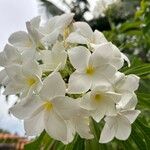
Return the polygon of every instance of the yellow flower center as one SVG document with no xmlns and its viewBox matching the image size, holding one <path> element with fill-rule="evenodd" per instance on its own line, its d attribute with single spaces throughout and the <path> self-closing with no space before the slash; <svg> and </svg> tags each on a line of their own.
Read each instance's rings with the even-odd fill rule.
<svg viewBox="0 0 150 150">
<path fill-rule="evenodd" d="M 86 74 L 90 75 L 94 75 L 93 74 L 95 71 L 94 67 L 90 65 L 86 68 Z"/>
<path fill-rule="evenodd" d="M 43 105 L 43 106 L 46 111 L 50 111 L 53 107 L 53 105 L 50 101 L 46 101 Z"/>
<path fill-rule="evenodd" d="M 100 102 L 102 99 L 102 95 L 100 94 L 95 94 L 94 99 L 95 101 Z"/>
<path fill-rule="evenodd" d="M 30 87 L 31 86 L 36 83 L 36 79 L 32 78 L 27 78 L 27 83 Z"/>
</svg>

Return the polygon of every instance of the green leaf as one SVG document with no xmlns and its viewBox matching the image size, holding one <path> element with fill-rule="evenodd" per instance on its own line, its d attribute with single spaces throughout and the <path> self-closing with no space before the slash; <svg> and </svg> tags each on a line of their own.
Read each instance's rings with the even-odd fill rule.
<svg viewBox="0 0 150 150">
<path fill-rule="evenodd" d="M 37 150 L 43 148 L 45 149 L 43 150 L 48 150 L 50 147 L 52 143 L 53 145 L 53 142 L 51 141 L 53 141 L 45 131 L 43 131 L 40 136 L 33 141 L 28 144 L 26 144 L 24 149 L 27 150 Z"/>
<path fill-rule="evenodd" d="M 150 94 L 146 93 L 141 93 L 137 92 L 138 101 L 138 105 L 141 107 L 143 107 L 143 109 L 150 109 Z"/>
<path fill-rule="evenodd" d="M 128 68 L 124 68 L 123 72 L 126 74 L 136 74 L 138 76 L 144 77 L 145 76 L 149 74 L 150 74 L 150 64 L 146 64 L 145 62 L 145 64 L 134 66 L 132 67 L 131 65 L 131 67 L 127 69 Z"/>
</svg>

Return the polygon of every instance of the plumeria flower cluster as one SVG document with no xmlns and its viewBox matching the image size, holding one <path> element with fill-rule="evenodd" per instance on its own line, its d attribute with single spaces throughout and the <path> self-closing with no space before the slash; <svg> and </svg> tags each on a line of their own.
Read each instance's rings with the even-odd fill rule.
<svg viewBox="0 0 150 150">
<path fill-rule="evenodd" d="M 101 132 L 99 143 L 106 143 L 110 141 L 115 137 L 121 140 L 126 140 L 129 136 L 131 132 L 131 126 L 141 111 L 135 109 L 137 102 L 137 98 L 134 92 L 137 90 L 139 83 L 139 77 L 132 74 L 126 75 L 118 71 L 123 67 L 125 60 L 130 65 L 128 58 L 113 44 L 107 40 L 103 34 L 97 30 L 93 31 L 87 23 L 83 22 L 74 22 L 73 19 L 74 14 L 64 14 L 52 18 L 44 24 L 40 23 L 40 17 L 37 17 L 26 23 L 27 31 L 19 31 L 12 34 L 9 38 L 4 50 L 0 54 L 0 64 L 3 68 L 0 73 L 0 82 L 5 88 L 4 95 L 19 95 L 19 99 L 15 105 L 10 108 L 11 113 L 18 118 L 24 120 L 24 126 L 27 136 L 37 136 L 44 130 L 53 138 L 67 144 L 73 140 L 76 133 L 81 137 L 87 139 L 95 138 L 94 137 L 90 128 L 91 121 L 101 122 L 104 118 L 105 124 Z"/>
</svg>

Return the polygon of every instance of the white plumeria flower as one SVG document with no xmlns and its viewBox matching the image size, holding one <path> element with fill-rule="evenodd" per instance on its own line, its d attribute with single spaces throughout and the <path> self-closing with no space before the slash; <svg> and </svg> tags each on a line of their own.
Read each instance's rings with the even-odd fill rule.
<svg viewBox="0 0 150 150">
<path fill-rule="evenodd" d="M 53 46 L 52 50 L 46 50 L 41 52 L 41 59 L 43 63 L 41 66 L 43 71 L 53 71 L 59 66 L 60 69 L 63 69 L 65 66 L 67 58 L 67 52 L 66 52 L 64 47 L 62 43 L 58 42 Z"/>
<path fill-rule="evenodd" d="M 73 43 L 84 44 L 88 44 L 86 45 L 93 44 L 101 44 L 107 42 L 107 41 L 102 32 L 100 32 L 97 30 L 96 30 L 93 32 L 91 28 L 87 23 L 83 22 L 77 22 L 73 23 L 73 26 L 75 31 L 71 33 L 70 34 L 67 39 L 67 42 Z"/>
<path fill-rule="evenodd" d="M 45 44 L 50 46 L 50 45 L 55 43 L 58 38 L 59 34 L 64 34 L 65 30 L 68 26 L 69 25 L 70 25 L 73 19 L 74 14 L 72 13 L 67 13 L 69 14 L 65 14 L 58 16 L 56 16 L 52 18 L 42 26 L 41 26 L 39 30 L 44 36 L 42 39 L 42 40 Z"/>
<path fill-rule="evenodd" d="M 39 16 L 34 18 L 30 21 L 26 22 L 26 25 L 28 33 L 24 31 L 19 31 L 14 33 L 10 36 L 8 40 L 9 42 L 10 43 L 16 47 L 21 53 L 26 53 L 23 55 L 27 55 L 26 57 L 30 56 L 30 58 L 39 57 L 38 55 L 39 55 L 40 50 L 45 50 L 44 44 L 42 43 L 41 38 L 44 36 L 39 32 L 40 22 L 41 21 Z"/>
<path fill-rule="evenodd" d="M 75 29 L 75 32 L 71 32 L 66 41 L 71 43 L 86 44 L 89 46 L 89 45 L 93 48 L 90 50 L 94 51 L 95 49 L 99 49 L 101 51 L 105 54 L 107 55 L 110 54 L 109 56 L 112 55 L 113 63 L 115 63 L 115 65 L 119 65 L 118 68 L 119 69 L 123 66 L 124 62 L 124 60 L 127 61 L 128 65 L 129 66 L 130 66 L 130 62 L 128 58 L 122 53 L 120 51 L 117 47 L 110 42 L 109 43 L 103 34 L 103 33 L 96 30 L 93 32 L 91 28 L 87 23 L 83 22 L 77 22 L 73 24 Z M 105 45 L 107 49 L 108 47 L 109 52 L 107 53 L 106 54 Z M 105 44 L 102 46 L 101 45 L 101 44 Z M 103 51 L 102 48 L 103 47 L 104 47 Z M 110 51 L 111 49 L 111 53 L 109 53 Z"/>
<path fill-rule="evenodd" d="M 41 79 L 42 73 L 41 68 L 40 70 L 38 63 L 34 61 L 30 62 L 25 63 L 27 64 L 19 65 L 15 65 L 9 66 L 5 68 L 7 74 L 9 78 L 9 80 L 6 86 L 5 90 L 3 94 L 7 95 L 16 94 L 21 94 L 22 97 L 28 96 L 28 95 L 32 94 L 33 90 L 34 92 L 38 92 L 42 85 Z"/>
<path fill-rule="evenodd" d="M 131 132 L 131 125 L 135 120 L 140 113 L 140 111 L 138 110 L 134 110 L 135 106 L 132 105 L 128 105 L 134 103 L 135 102 L 130 102 L 128 103 L 130 104 L 126 104 L 129 106 L 125 106 L 121 108 L 118 105 L 117 112 L 115 115 L 107 116 L 106 117 L 104 120 L 105 120 L 105 123 L 104 128 L 103 128 L 101 133 L 99 142 L 102 143 L 107 143 L 111 141 L 115 137 L 120 140 L 125 140 L 130 136 Z M 132 99 L 130 100 L 132 101 Z"/>
<path fill-rule="evenodd" d="M 4 70 L 3 68 L 0 72 L 0 84 L 5 85 L 8 80 L 8 77 L 6 71 L 5 71 L 5 67 L 10 66 L 15 64 L 19 64 L 21 65 L 23 61 L 22 58 L 21 54 L 20 54 L 16 48 L 8 44 L 6 44 L 6 46 L 4 48 L 3 52 L 0 53 L 0 66 L 4 67 Z"/>
<path fill-rule="evenodd" d="M 107 52 L 103 53 L 98 52 L 100 51 L 95 51 L 91 54 L 89 50 L 86 48 L 82 46 L 78 46 L 69 50 L 68 51 L 69 58 L 71 63 L 76 70 L 74 73 L 72 73 L 69 79 L 68 89 L 68 93 L 72 93 L 76 94 L 85 92 L 89 90 L 90 88 L 96 84 L 107 82 L 107 80 L 115 74 L 116 70 L 116 68 L 110 64 L 109 65 L 109 61 L 107 57 L 104 57 L 108 55 Z"/>
<path fill-rule="evenodd" d="M 91 111 L 91 115 L 96 122 L 99 122 L 105 115 L 114 114 L 116 110 L 115 109 L 115 104 L 119 102 L 120 101 L 121 95 L 114 92 L 110 92 L 109 87 L 100 85 L 101 86 L 96 86 L 92 91 L 85 94 L 82 99 L 81 104 L 81 105 L 83 108 Z"/>
<path fill-rule="evenodd" d="M 121 52 L 120 51 L 115 45 L 110 42 L 106 42 L 100 45 L 93 45 L 94 50 L 98 51 L 102 56 L 103 54 L 103 57 L 108 59 L 109 63 L 110 63 L 114 66 L 115 66 L 117 70 L 121 68 L 122 66 L 123 68 L 124 62 L 125 60 L 128 64 L 128 67 L 130 67 L 130 62 L 126 55 L 125 55 Z M 107 53 L 106 51 L 107 49 Z"/>
<path fill-rule="evenodd" d="M 45 129 L 48 134 L 53 138 L 57 140 L 59 140 L 66 144 L 72 141 L 73 131 L 75 131 L 70 128 L 71 127 L 69 123 L 68 125 L 68 120 L 80 115 L 80 110 L 79 103 L 71 98 L 66 96 L 65 97 L 66 86 L 65 88 L 65 83 L 62 78 L 60 74 L 57 72 L 55 72 L 51 74 L 44 80 L 43 85 L 43 87 L 39 93 L 39 96 L 34 95 L 27 101 L 29 102 L 24 105 L 21 100 L 21 102 L 17 104 L 13 107 L 10 110 L 14 116 L 18 117 L 16 118 L 24 119 L 24 124 L 27 135 L 37 135 L 39 134 Z"/>
<path fill-rule="evenodd" d="M 129 103 L 127 102 L 132 102 L 132 103 L 133 106 L 134 105 L 138 104 L 137 103 L 137 98 L 134 92 L 138 89 L 139 83 L 139 79 L 141 79 L 137 76 L 133 74 L 127 75 L 122 74 L 124 73 L 117 72 L 111 81 L 115 82 L 113 84 L 112 82 L 113 88 L 113 90 L 117 93 L 121 94 L 122 96 L 121 101 L 117 104 L 123 107 L 127 106 L 128 105 L 126 104 L 131 105 L 132 104 L 127 104 Z M 129 99 L 132 99 L 132 101 L 131 100 Z"/>
</svg>

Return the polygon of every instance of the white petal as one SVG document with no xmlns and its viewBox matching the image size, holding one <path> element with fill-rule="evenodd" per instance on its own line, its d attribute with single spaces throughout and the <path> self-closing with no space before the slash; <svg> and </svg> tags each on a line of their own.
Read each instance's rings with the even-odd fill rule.
<svg viewBox="0 0 150 150">
<path fill-rule="evenodd" d="M 39 16 L 35 17 L 34 18 L 30 20 L 31 25 L 36 28 L 40 28 L 39 27 L 41 21 L 41 17 Z"/>
<path fill-rule="evenodd" d="M 97 30 L 94 31 L 94 36 L 95 42 L 93 43 L 97 44 L 100 44 L 108 42 L 105 37 L 103 33 Z"/>
<path fill-rule="evenodd" d="M 40 96 L 41 96 L 43 100 L 53 100 L 51 99 L 57 96 L 64 96 L 65 94 L 66 88 L 65 83 L 62 78 L 60 74 L 57 72 L 50 74 L 43 82 L 43 87 L 40 92 Z"/>
<path fill-rule="evenodd" d="M 76 116 L 80 115 L 81 111 L 81 109 L 78 102 L 75 100 L 69 97 L 65 96 L 58 96 L 60 97 L 55 97 L 52 101 L 53 105 L 54 103 L 54 108 L 56 112 L 62 116 L 65 120 L 68 120 Z"/>
<path fill-rule="evenodd" d="M 117 130 L 115 137 L 120 140 L 126 140 L 129 136 L 131 132 L 131 126 L 129 120 L 122 116 L 117 116 L 117 120 L 116 120 L 118 125 Z"/>
<path fill-rule="evenodd" d="M 42 75 L 42 71 L 39 66 L 37 62 L 35 61 L 29 61 L 23 65 L 22 70 L 23 74 L 26 75 L 30 74 L 31 75 L 37 75 L 39 77 L 43 76 Z"/>
<path fill-rule="evenodd" d="M 86 48 L 82 46 L 78 46 L 78 47 L 71 48 L 68 52 L 69 58 L 71 62 L 71 64 L 72 64 L 74 68 L 81 70 L 86 69 L 87 65 L 88 65 L 89 59 L 91 55 L 90 51 Z"/>
<path fill-rule="evenodd" d="M 55 26 L 57 19 L 58 21 L 58 16 L 56 16 L 51 18 L 50 18 L 44 25 L 39 27 L 39 30 L 42 34 L 47 35 L 51 33 L 51 32 L 55 30 L 56 24 Z"/>
<path fill-rule="evenodd" d="M 45 124 L 45 129 L 48 134 L 53 138 L 55 139 L 64 142 L 62 141 L 67 141 L 67 127 L 66 122 L 55 113 L 54 114 L 53 110 L 45 114 L 46 115 Z"/>
<path fill-rule="evenodd" d="M 72 73 L 69 79 L 68 89 L 68 93 L 75 94 L 79 94 L 85 92 L 89 90 L 91 86 L 91 80 L 87 75 L 83 73 L 79 73 L 75 71 L 76 72 Z"/>
<path fill-rule="evenodd" d="M 30 136 L 36 136 L 40 134 L 44 129 L 45 125 L 44 127 L 44 111 L 41 111 L 39 112 L 35 115 L 29 118 L 24 120 L 24 127 L 27 135 Z"/>
<path fill-rule="evenodd" d="M 114 76 L 116 72 L 116 68 L 109 64 L 108 64 L 95 68 L 95 74 L 94 72 L 92 80 L 94 85 L 97 85 L 102 84 L 100 85 L 105 85 L 109 86 L 110 84 L 109 80 Z"/>
<path fill-rule="evenodd" d="M 26 27 L 29 34 L 32 40 L 37 47 L 41 42 L 40 41 L 40 40 L 43 36 L 30 22 L 26 22 Z"/>
<path fill-rule="evenodd" d="M 93 32 L 91 28 L 87 23 L 83 22 L 77 22 L 73 24 L 73 25 L 77 32 L 78 32 L 82 35 L 88 39 L 92 39 L 93 37 Z"/>
<path fill-rule="evenodd" d="M 67 42 L 74 43 L 83 44 L 87 44 L 88 42 L 88 40 L 83 36 L 76 32 L 71 32 L 73 33 L 70 33 L 66 40 Z"/>
<path fill-rule="evenodd" d="M 17 81 L 11 80 L 7 85 L 4 92 L 2 93 L 5 95 L 11 95 L 18 94 L 24 90 L 24 86 L 20 83 L 15 82 Z"/>
<path fill-rule="evenodd" d="M 94 110 L 95 108 L 92 103 L 91 98 L 91 92 L 89 92 L 85 94 L 81 99 L 80 103 L 81 107 L 87 110 Z"/>
<path fill-rule="evenodd" d="M 133 93 L 124 93 L 122 96 L 121 100 L 118 104 L 118 106 L 124 109 L 132 109 L 136 107 L 138 100 L 137 101 L 137 96 Z"/>
<path fill-rule="evenodd" d="M 26 99 L 23 100 L 12 107 L 10 108 L 10 112 L 16 117 L 20 119 L 30 118 L 28 117 L 32 116 L 33 112 L 34 112 L 43 105 L 43 103 L 39 98 L 38 96 L 34 95 L 33 96 L 29 98 L 28 96 L 28 100 Z"/>
<path fill-rule="evenodd" d="M 127 91 L 132 92 L 134 92 L 136 89 L 137 91 L 137 89 L 139 85 L 139 77 L 135 75 L 131 74 L 129 76 L 128 74 L 125 78 L 125 79 L 122 80 L 118 85 L 118 89 L 123 92 Z"/>
<path fill-rule="evenodd" d="M 122 67 L 124 63 L 124 62 L 121 58 L 116 57 L 112 58 L 113 59 L 109 62 L 114 66 L 115 66 L 117 70 L 121 68 L 122 68 Z"/>
<path fill-rule="evenodd" d="M 0 66 L 4 66 L 2 67 L 6 66 L 7 62 L 8 61 L 6 56 L 3 50 L 1 53 L 0 51 Z"/>
<path fill-rule="evenodd" d="M 16 48 L 10 45 L 6 44 L 5 48 L 4 49 L 5 54 L 7 57 L 9 63 L 10 61 L 12 65 L 12 63 L 17 64 L 21 64 L 22 62 L 21 54 L 20 54 Z"/>
<path fill-rule="evenodd" d="M 93 111 L 91 111 L 91 115 L 93 119 L 97 122 L 100 122 L 102 118 L 103 118 L 106 112 L 106 108 L 104 104 L 104 107 L 103 105 L 99 107 L 100 108 Z"/>
<path fill-rule="evenodd" d="M 121 114 L 125 116 L 130 122 L 132 124 L 136 119 L 140 113 L 142 111 L 136 110 L 125 110 L 127 111 L 122 111 Z"/>
<path fill-rule="evenodd" d="M 120 101 L 121 100 L 121 96 L 123 95 L 113 92 L 106 92 L 106 95 L 109 97 L 107 98 L 111 100 L 115 103 L 116 103 Z"/>
<path fill-rule="evenodd" d="M 7 75 L 5 69 L 4 69 L 0 71 L 0 83 L 2 86 L 4 82 L 7 77 Z"/>
<path fill-rule="evenodd" d="M 55 43 L 59 35 L 59 30 L 55 30 L 53 31 L 47 35 L 45 36 L 41 39 L 41 42 L 47 44 L 45 45 L 51 46 L 51 44 Z"/>
<path fill-rule="evenodd" d="M 111 139 L 112 141 L 114 137 L 117 129 L 116 119 L 113 117 L 107 117 L 105 118 L 106 122 L 103 129 L 102 130 L 100 137 L 100 138 L 99 142 L 102 143 L 107 143 L 111 141 Z"/>
<path fill-rule="evenodd" d="M 31 48 L 33 43 L 32 42 L 29 36 L 26 32 L 23 31 L 19 31 L 14 33 L 9 37 L 8 41 L 13 45 L 18 48 L 19 48 L 20 51 L 21 49 L 22 48 L 26 48 L 24 47 L 29 48 Z"/>
<path fill-rule="evenodd" d="M 73 121 L 73 123 L 74 123 L 76 128 L 76 132 L 82 137 L 80 138 L 91 139 L 95 137 L 90 133 L 89 122 L 89 118 L 80 117 L 76 117 Z"/>
<path fill-rule="evenodd" d="M 90 63 L 94 65 L 95 67 L 100 66 L 100 65 L 109 63 L 109 62 L 113 55 L 113 50 L 110 43 L 108 42 L 100 45 L 99 46 L 92 54 L 90 59 Z"/>
<path fill-rule="evenodd" d="M 22 74 L 21 70 L 22 70 L 21 66 L 19 65 L 11 65 L 13 66 L 5 67 L 5 70 L 7 74 L 10 78 L 14 79 L 14 77 Z"/>
<path fill-rule="evenodd" d="M 69 14 L 64 14 L 59 16 L 59 18 L 58 18 L 56 23 L 56 27 L 61 26 L 64 28 L 65 27 L 66 27 L 72 22 L 74 14 L 72 13 L 67 13 Z"/>
</svg>

